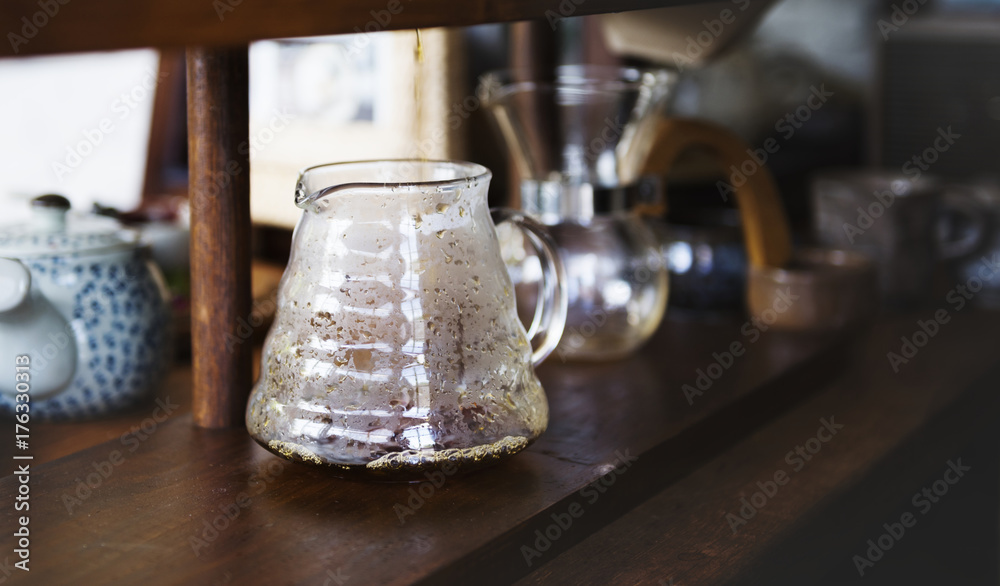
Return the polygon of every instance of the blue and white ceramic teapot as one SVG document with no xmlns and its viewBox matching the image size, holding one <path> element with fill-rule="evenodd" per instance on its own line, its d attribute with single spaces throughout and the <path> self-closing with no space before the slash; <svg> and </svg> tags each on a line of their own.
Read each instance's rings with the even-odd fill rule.
<svg viewBox="0 0 1000 586">
<path fill-rule="evenodd" d="M 0 411 L 11 413 L 26 400 L 16 394 L 28 391 L 31 418 L 76 419 L 97 416 L 129 406 L 144 396 L 164 374 L 170 357 L 169 308 L 162 278 L 137 233 L 108 218 L 69 213 L 69 201 L 55 194 L 32 199 L 32 219 L 24 224 L 0 228 Z"/>
</svg>

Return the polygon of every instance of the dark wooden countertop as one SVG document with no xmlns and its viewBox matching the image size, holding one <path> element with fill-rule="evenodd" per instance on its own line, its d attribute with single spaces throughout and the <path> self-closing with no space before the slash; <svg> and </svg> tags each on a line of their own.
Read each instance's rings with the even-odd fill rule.
<svg viewBox="0 0 1000 586">
<path fill-rule="evenodd" d="M 900 350 L 900 335 L 912 336 L 917 318 L 908 317 L 881 324 L 870 336 L 858 341 L 852 365 L 820 390 L 683 479 L 665 489 L 521 581 L 519 585 L 577 583 L 641 584 L 844 584 L 865 579 L 854 571 L 853 554 L 865 552 L 866 540 L 879 538 L 882 521 L 897 521 L 901 513 L 891 511 L 899 500 L 909 501 L 928 474 L 939 477 L 949 461 L 964 456 L 960 447 L 984 427 L 995 427 L 1000 417 L 1000 333 L 996 316 L 965 315 L 947 326 L 896 373 L 890 367 L 886 353 Z M 746 509 L 747 519 L 738 518 L 744 503 L 781 472 L 787 483 L 767 486 L 774 494 L 756 512 Z M 808 461 L 792 451 L 815 437 L 830 437 Z M 997 461 L 976 461 L 978 482 L 989 482 Z M 842 569 L 837 580 L 823 581 L 826 564 Z M 827 430 L 817 435 L 825 420 L 844 427 L 831 436 Z M 795 579 L 774 571 L 779 568 L 796 568 Z M 919 578 L 921 560 L 909 560 Z M 990 546 L 980 542 L 984 556 Z M 889 585 L 894 580 L 871 582 Z M 905 583 L 939 583 L 918 580 Z"/>
<path fill-rule="evenodd" d="M 32 432 L 33 448 L 49 454 L 50 462 L 33 464 L 31 479 L 32 572 L 14 574 L 12 583 L 274 584 L 537 583 L 725 583 L 748 569 L 809 515 L 858 483 L 890 453 L 957 406 L 984 417 L 997 409 L 993 384 L 1000 316 L 960 314 L 899 373 L 893 373 L 884 356 L 915 328 L 916 317 L 894 319 L 859 337 L 841 339 L 767 332 L 691 405 L 681 390 L 735 341 L 748 342 L 737 323 L 669 320 L 642 353 L 626 361 L 606 364 L 547 364 L 539 371 L 553 407 L 549 431 L 524 453 L 495 468 L 434 484 L 367 484 L 334 479 L 322 470 L 284 462 L 256 446 L 243 430 L 209 431 L 194 429 L 187 415 L 174 415 L 137 441 L 111 431 L 111 440 L 71 453 L 56 423 Z M 783 468 L 792 480 L 735 536 L 724 518 L 756 484 Z M 800 471 L 792 474 L 785 453 L 816 435 L 820 418 L 832 416 L 845 427 Z M 10 475 L 0 480 L 0 499 L 13 504 L 18 480 Z M 11 505 L 3 509 L 6 526 L 13 528 L 17 514 Z M 3 537 L 4 552 L 14 550 L 13 537 Z M 80 485 L 90 475 L 95 489 Z M 537 540 L 548 531 L 550 545 Z M 184 385 L 181 374 L 171 384 Z"/>
</svg>

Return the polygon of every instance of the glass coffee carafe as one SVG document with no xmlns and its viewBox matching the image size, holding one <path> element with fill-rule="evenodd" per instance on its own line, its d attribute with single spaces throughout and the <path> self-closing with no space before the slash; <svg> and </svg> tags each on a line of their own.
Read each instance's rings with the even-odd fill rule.
<svg viewBox="0 0 1000 586">
<path fill-rule="evenodd" d="M 667 297 L 667 278 L 657 239 L 637 210 L 646 202 L 656 200 L 656 183 L 641 182 L 639 174 L 657 127 L 652 121 L 671 90 L 677 75 L 669 71 L 589 66 L 559 66 L 551 80 L 520 79 L 516 72 L 489 73 L 480 84 L 480 93 L 498 125 L 520 181 L 520 206 L 523 211 L 547 226 L 556 242 L 566 270 L 569 306 L 566 330 L 556 354 L 563 359 L 614 359 L 631 353 L 652 335 L 664 314 Z M 542 273 L 535 257 L 523 254 L 516 234 L 505 246 L 507 260 L 522 295 L 530 296 L 532 280 Z"/>
<path fill-rule="evenodd" d="M 380 161 L 324 165 L 303 171 L 296 192 L 296 204 L 304 210 L 295 232 L 291 257 L 279 288 L 279 310 L 263 349 L 261 374 L 249 401 L 246 418 L 251 436 L 267 449 L 289 459 L 331 466 L 344 474 L 394 480 L 418 478 L 433 468 L 453 472 L 485 466 L 524 449 L 545 430 L 549 416 L 545 395 L 533 368 L 555 348 L 563 329 L 566 310 L 563 269 L 546 230 L 519 212 L 488 209 L 486 194 L 491 175 L 486 168 L 472 163 L 429 161 Z M 506 221 L 524 230 L 542 261 L 542 293 L 527 334 L 517 316 L 513 286 L 502 261 L 494 222 Z M 536 350 L 529 341 L 538 337 Z"/>
</svg>

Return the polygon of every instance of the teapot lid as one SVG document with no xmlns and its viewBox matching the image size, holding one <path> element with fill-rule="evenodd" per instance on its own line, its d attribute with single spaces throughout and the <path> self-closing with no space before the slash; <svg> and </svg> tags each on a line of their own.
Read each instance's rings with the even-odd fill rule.
<svg viewBox="0 0 1000 586">
<path fill-rule="evenodd" d="M 31 199 L 31 216 L 26 223 L 0 227 L 0 257 L 22 258 L 51 256 L 61 254 L 96 254 L 135 248 L 139 243 L 139 232 L 124 227 L 114 219 L 94 215 L 70 213 L 70 202 L 62 195 L 48 194 Z"/>
</svg>

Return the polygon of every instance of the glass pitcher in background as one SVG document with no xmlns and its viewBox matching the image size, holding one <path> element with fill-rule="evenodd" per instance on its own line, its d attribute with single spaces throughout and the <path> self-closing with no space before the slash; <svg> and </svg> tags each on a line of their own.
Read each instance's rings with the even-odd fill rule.
<svg viewBox="0 0 1000 586">
<path fill-rule="evenodd" d="M 566 270 L 569 305 L 566 332 L 557 351 L 559 357 L 573 359 L 615 359 L 630 354 L 652 335 L 663 317 L 667 299 L 667 278 L 657 238 L 636 210 L 649 196 L 638 176 L 657 127 L 651 122 L 675 85 L 677 74 L 669 71 L 575 65 L 558 67 L 552 80 L 520 79 L 515 71 L 487 73 L 480 85 L 480 94 L 496 122 L 520 180 L 520 208 L 548 227 L 556 242 Z M 522 255 L 514 237 L 511 268 L 518 283 L 531 283 L 540 272 L 536 259 Z M 530 287 L 519 287 L 519 295 L 530 295 Z"/>
</svg>

